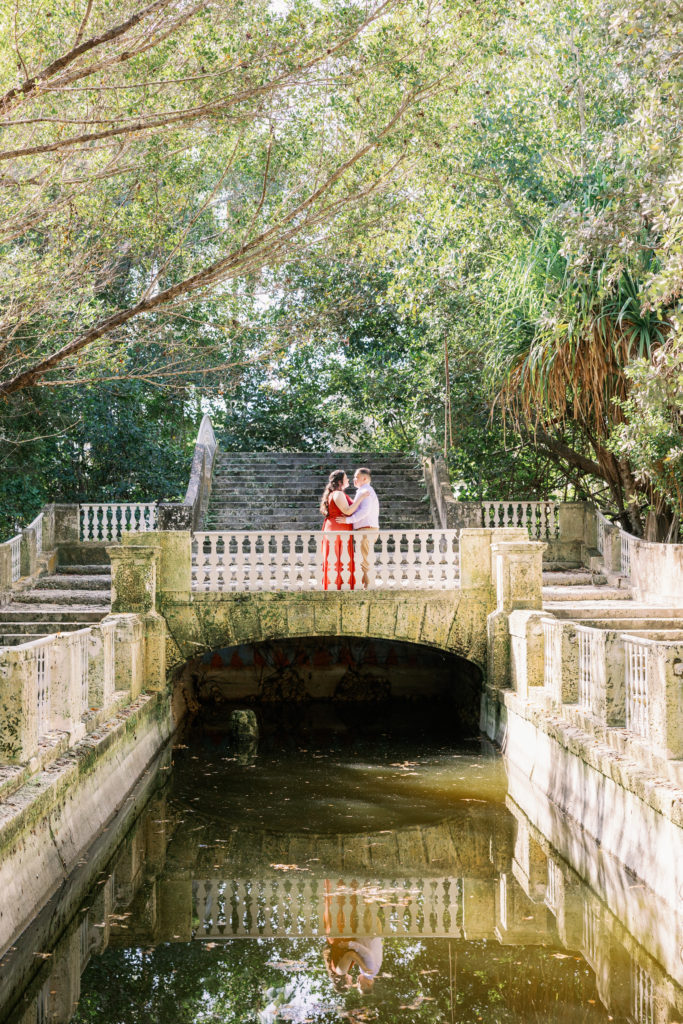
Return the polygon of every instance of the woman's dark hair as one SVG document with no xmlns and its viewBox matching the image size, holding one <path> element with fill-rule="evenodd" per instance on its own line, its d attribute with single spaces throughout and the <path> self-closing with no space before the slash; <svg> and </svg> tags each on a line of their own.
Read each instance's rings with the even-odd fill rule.
<svg viewBox="0 0 683 1024">
<path fill-rule="evenodd" d="M 321 499 L 320 506 L 320 511 L 323 516 L 328 516 L 329 512 L 329 498 L 332 493 L 343 488 L 343 482 L 345 474 L 345 470 L 336 470 L 330 473 L 329 478 Z"/>
</svg>

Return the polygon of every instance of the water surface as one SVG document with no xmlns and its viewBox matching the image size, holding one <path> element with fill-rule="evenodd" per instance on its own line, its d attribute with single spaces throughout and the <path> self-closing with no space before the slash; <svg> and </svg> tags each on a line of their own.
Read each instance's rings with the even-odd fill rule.
<svg viewBox="0 0 683 1024">
<path fill-rule="evenodd" d="M 9 1018 L 13 1022 L 99 1022 L 103 1024 L 225 1022 L 479 1022 L 671 1022 L 683 1020 L 681 988 L 648 951 L 647 936 L 632 936 L 509 799 L 505 765 L 499 754 L 481 740 L 448 743 L 448 721 L 418 715 L 311 707 L 284 726 L 275 709 L 263 719 L 260 747 L 237 749 L 217 725 L 196 730 L 173 748 L 172 764 L 160 768 L 160 787 L 54 947 L 37 950 L 40 971 Z"/>
</svg>

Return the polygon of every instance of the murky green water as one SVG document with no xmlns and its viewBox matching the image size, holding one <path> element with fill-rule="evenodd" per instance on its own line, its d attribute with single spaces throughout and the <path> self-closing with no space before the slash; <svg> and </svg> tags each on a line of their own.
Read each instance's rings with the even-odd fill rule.
<svg viewBox="0 0 683 1024">
<path fill-rule="evenodd" d="M 674 966 L 678 925 L 661 916 L 662 936 L 642 888 L 626 878 L 619 891 L 627 902 L 630 932 L 534 827 L 511 798 L 503 758 L 477 740 L 453 746 L 438 736 L 439 721 L 373 716 L 357 708 L 342 713 L 318 708 L 304 721 L 279 722 L 274 712 L 258 750 L 234 750 L 219 729 L 190 735 L 159 771 L 160 786 L 56 943 L 38 949 L 27 934 L 1 965 L 8 1000 L 12 972 L 27 971 L 32 959 L 41 968 L 11 1013 L 0 1011 L 0 1020 L 36 1024 L 66 1022 L 113 1024 L 295 1021 L 300 1022 L 575 1022 L 630 1021 L 640 1024 L 669 1024 L 683 1019 L 683 998 Z M 575 829 L 568 836 L 568 850 L 582 841 Z"/>
</svg>

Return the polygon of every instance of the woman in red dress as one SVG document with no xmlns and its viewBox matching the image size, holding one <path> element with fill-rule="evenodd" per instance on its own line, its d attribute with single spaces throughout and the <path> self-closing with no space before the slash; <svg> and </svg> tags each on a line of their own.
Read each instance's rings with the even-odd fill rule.
<svg viewBox="0 0 683 1024">
<path fill-rule="evenodd" d="M 352 504 L 352 499 L 343 492 L 349 485 L 348 477 L 343 470 L 336 470 L 331 473 L 321 500 L 320 511 L 324 516 L 323 531 L 353 532 L 353 525 L 347 521 L 342 509 L 347 508 Z M 354 542 L 351 536 L 345 543 L 339 535 L 334 538 L 334 556 L 330 559 L 330 540 L 323 539 L 323 589 L 341 589 L 343 581 L 343 570 L 348 569 L 349 574 L 348 581 L 351 590 L 355 588 Z"/>
</svg>

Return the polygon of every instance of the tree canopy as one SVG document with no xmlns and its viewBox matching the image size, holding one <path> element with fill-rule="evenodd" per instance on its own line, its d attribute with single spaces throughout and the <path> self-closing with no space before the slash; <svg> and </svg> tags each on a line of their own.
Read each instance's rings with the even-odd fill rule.
<svg viewBox="0 0 683 1024">
<path fill-rule="evenodd" d="M 0 294 L 0 430 L 4 439 L 0 506 L 6 522 L 28 514 L 47 497 L 168 497 L 180 490 L 191 435 L 202 411 L 211 411 L 225 448 L 359 447 L 445 452 L 462 497 L 590 496 L 631 529 L 674 538 L 683 512 L 681 291 L 683 286 L 681 75 L 682 20 L 677 0 L 367 0 L 248 0 L 229 6 L 211 2 L 85 0 L 52 8 L 4 3 L 0 32 L 0 182 L 3 198 Z M 113 444 L 119 453 L 115 474 L 109 466 Z"/>
</svg>

